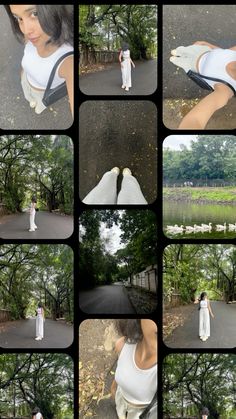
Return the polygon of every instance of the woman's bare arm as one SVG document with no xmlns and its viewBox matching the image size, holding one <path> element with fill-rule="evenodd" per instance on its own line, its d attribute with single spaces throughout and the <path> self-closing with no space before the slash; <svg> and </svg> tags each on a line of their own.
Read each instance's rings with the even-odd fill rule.
<svg viewBox="0 0 236 419">
<path fill-rule="evenodd" d="M 212 115 L 216 112 L 215 111 L 223 107 L 228 103 L 229 99 L 233 97 L 233 93 L 230 88 L 225 85 L 219 83 L 215 85 L 215 90 L 200 101 L 182 120 L 178 128 L 179 129 L 204 129 Z"/>
<path fill-rule="evenodd" d="M 119 61 L 121 65 L 122 59 L 122 51 L 120 51 L 119 56 Z"/>
<path fill-rule="evenodd" d="M 208 299 L 208 307 L 211 317 L 214 318 L 214 315 L 211 308 L 210 302 Z"/>
<path fill-rule="evenodd" d="M 125 343 L 125 337 L 123 336 L 116 341 L 115 346 L 115 350 L 119 358 L 119 355 Z M 115 380 L 116 379 L 114 379 L 111 386 L 111 394 L 112 398 L 115 398 L 115 396 L 117 388 L 117 384 Z"/>
</svg>

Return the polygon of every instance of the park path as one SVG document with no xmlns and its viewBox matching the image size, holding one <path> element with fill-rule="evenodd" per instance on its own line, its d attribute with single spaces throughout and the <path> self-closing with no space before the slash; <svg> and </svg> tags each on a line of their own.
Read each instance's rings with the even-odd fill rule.
<svg viewBox="0 0 236 419">
<path fill-rule="evenodd" d="M 91 290 L 81 291 L 79 293 L 79 303 L 80 307 L 85 313 L 92 314 L 136 314 L 134 309 L 130 302 L 125 289 L 123 285 L 106 285 L 97 287 Z"/>
<path fill-rule="evenodd" d="M 7 239 L 62 239 L 70 237 L 73 232 L 73 217 L 56 214 L 44 211 L 36 212 L 35 222 L 38 228 L 35 232 L 29 232 L 29 214 L 25 213 L 8 215 L 0 218 L 0 238 Z"/>
<path fill-rule="evenodd" d="M 121 79 L 121 75 L 120 64 L 118 63 L 111 65 L 108 69 L 80 76 L 79 83 L 80 90 L 87 95 L 119 95 L 123 96 L 142 95 L 149 95 L 155 92 L 157 85 L 157 60 L 150 60 L 141 62 L 139 61 L 135 62 L 135 69 L 132 68 L 132 88 L 127 92 L 121 89 L 122 80 Z"/>
<path fill-rule="evenodd" d="M 212 310 L 215 317 L 213 320 L 211 317 L 211 335 L 206 342 L 202 342 L 199 338 L 198 333 L 198 327 L 199 323 L 198 318 L 199 316 L 198 305 L 196 305 L 196 309 L 188 318 L 184 325 L 176 328 L 170 336 L 165 339 L 165 343 L 168 347 L 175 348 L 232 348 L 236 347 L 236 335 L 235 331 L 236 319 L 236 304 L 227 304 L 221 301 L 212 301 L 211 304 Z"/>
<path fill-rule="evenodd" d="M 5 348 L 65 348 L 71 345 L 73 341 L 73 328 L 71 325 L 64 323 L 60 321 L 56 321 L 48 319 L 45 320 L 44 329 L 45 335 L 43 341 L 35 341 L 35 318 L 31 318 L 24 320 L 19 320 L 11 322 L 4 323 L 0 323 L 0 347 Z"/>
<path fill-rule="evenodd" d="M 0 7 L 0 25 L 1 29 L 0 46 L 1 55 L 0 66 L 0 129 L 8 129 L 35 130 L 40 129 L 44 130 L 51 129 L 68 129 L 72 124 L 72 120 L 67 96 L 62 99 L 49 108 L 42 112 L 39 116 L 30 108 L 28 103 L 24 98 L 20 83 L 20 70 L 24 47 L 17 41 L 12 32 L 9 19 L 2 4 Z"/>
</svg>

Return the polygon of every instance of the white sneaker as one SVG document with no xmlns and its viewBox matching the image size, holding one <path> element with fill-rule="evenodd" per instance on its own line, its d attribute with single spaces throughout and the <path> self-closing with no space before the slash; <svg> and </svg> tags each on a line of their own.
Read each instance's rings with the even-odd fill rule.
<svg viewBox="0 0 236 419">
<path fill-rule="evenodd" d="M 37 340 L 37 341 L 42 339 L 40 337 L 36 337 L 35 340 Z"/>
<path fill-rule="evenodd" d="M 34 232 L 36 230 L 34 229 L 29 229 L 29 232 Z"/>
<path fill-rule="evenodd" d="M 111 172 L 113 172 L 117 174 L 118 176 L 120 172 L 120 171 L 119 167 L 113 167 L 111 170 Z"/>
<path fill-rule="evenodd" d="M 121 88 L 124 89 L 125 89 L 125 85 L 122 85 Z"/>
<path fill-rule="evenodd" d="M 130 169 L 128 168 L 124 168 L 122 174 L 123 172 L 123 176 L 126 175 L 132 175 L 132 173 Z"/>
<path fill-rule="evenodd" d="M 125 87 L 125 91 L 129 91 L 129 87 Z"/>
<path fill-rule="evenodd" d="M 37 106 L 37 102 L 35 101 L 31 101 L 30 103 L 30 107 L 33 108 L 35 108 Z"/>
</svg>

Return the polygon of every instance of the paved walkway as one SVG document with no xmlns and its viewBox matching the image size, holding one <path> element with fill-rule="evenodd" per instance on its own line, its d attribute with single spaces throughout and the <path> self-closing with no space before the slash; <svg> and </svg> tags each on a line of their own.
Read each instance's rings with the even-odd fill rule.
<svg viewBox="0 0 236 419">
<path fill-rule="evenodd" d="M 121 85 L 122 83 L 120 66 L 119 62 L 111 65 L 105 70 L 100 71 L 80 76 L 79 79 L 79 86 L 81 91 L 87 95 L 118 95 L 125 96 L 140 95 L 149 95 L 155 92 L 157 85 L 157 60 L 149 60 L 147 61 L 139 61 L 135 62 L 135 69 L 132 68 L 132 88 L 127 92 L 121 89 Z"/>
<path fill-rule="evenodd" d="M 45 110 L 42 114 L 38 115 L 30 108 L 28 103 L 24 98 L 20 82 L 20 72 L 21 62 L 23 55 L 23 46 L 17 41 L 12 32 L 9 19 L 2 5 L 0 7 L 0 25 L 1 29 L 0 46 L 0 104 L 0 129 L 10 129 L 14 130 L 18 129 L 25 130 L 67 129 L 73 124 L 67 96 L 62 99 L 49 108 Z"/>
<path fill-rule="evenodd" d="M 85 313 L 94 314 L 135 314 L 135 311 L 130 302 L 126 293 L 126 291 L 123 285 L 106 285 L 97 287 L 91 290 L 81 291 L 79 293 L 79 303 L 80 307 Z"/>
<path fill-rule="evenodd" d="M 35 341 L 35 318 L 29 318 L 31 319 L 21 320 L 4 323 L 0 323 L 0 347 L 5 348 L 65 348 L 71 345 L 73 341 L 73 326 L 67 324 L 60 321 L 55 321 L 48 319 L 45 320 L 45 324 L 44 329 L 45 335 L 43 341 Z"/>
<path fill-rule="evenodd" d="M 213 320 L 211 317 L 211 335 L 206 342 L 202 342 L 199 338 L 198 333 L 198 327 L 199 323 L 198 320 L 199 316 L 198 305 L 196 305 L 196 309 L 184 324 L 184 325 L 177 328 L 172 332 L 174 333 L 165 340 L 166 345 L 172 348 L 232 348 L 236 347 L 236 335 L 235 331 L 236 319 L 236 304 L 227 304 L 221 301 L 213 301 L 211 304 L 212 310 L 215 317 Z"/>
<path fill-rule="evenodd" d="M 35 232 L 29 232 L 29 214 L 25 213 L 8 215 L 0 218 L 0 238 L 9 239 L 64 239 L 70 237 L 73 232 L 73 216 L 68 216 L 56 214 L 44 211 L 38 211 L 36 214 L 35 221 L 38 228 Z"/>
</svg>

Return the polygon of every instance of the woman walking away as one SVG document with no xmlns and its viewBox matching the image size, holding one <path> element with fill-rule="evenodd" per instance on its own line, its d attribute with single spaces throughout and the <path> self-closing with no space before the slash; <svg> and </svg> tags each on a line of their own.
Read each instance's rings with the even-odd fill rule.
<svg viewBox="0 0 236 419">
<path fill-rule="evenodd" d="M 19 41 L 25 43 L 24 55 L 22 60 L 21 83 L 25 98 L 29 103 L 31 108 L 34 108 L 36 114 L 42 113 L 46 108 L 44 95 L 52 70 L 59 59 L 62 59 L 57 66 L 55 75 L 52 82 L 51 89 L 59 88 L 65 81 L 70 104 L 71 112 L 73 115 L 73 55 L 73 20 L 73 5 L 4 5 L 10 20 L 13 31 Z M 58 91 L 56 96 L 58 99 Z"/>
<path fill-rule="evenodd" d="M 132 60 L 130 56 L 129 44 L 125 43 L 124 43 L 120 52 L 119 57 L 119 61 L 121 66 L 122 80 L 122 89 L 125 89 L 127 92 L 132 87 L 131 76 L 131 63 L 134 69 L 135 65 Z"/>
<path fill-rule="evenodd" d="M 29 211 L 30 217 L 30 227 L 29 232 L 31 232 L 35 231 L 36 228 L 37 230 L 37 227 L 35 223 L 35 219 L 36 207 L 37 200 L 35 196 L 33 196 L 31 200 L 31 203 Z"/>
<path fill-rule="evenodd" d="M 115 398 L 117 415 L 119 419 L 136 419 L 140 418 L 153 419 L 157 419 L 157 327 L 154 321 L 147 319 L 126 319 L 119 320 L 117 324 L 118 330 L 123 336 L 117 341 L 115 346 L 118 357 L 117 367 L 114 380 L 111 389 L 111 395 Z"/>
<path fill-rule="evenodd" d="M 32 419 L 43 419 L 43 417 L 41 413 L 40 414 L 40 409 L 37 407 L 35 407 L 32 412 Z"/>
<path fill-rule="evenodd" d="M 210 314 L 213 319 L 215 317 L 214 316 L 211 309 L 210 301 L 207 297 L 207 294 L 208 293 L 205 292 L 201 293 L 200 298 L 195 302 L 199 302 L 199 309 L 198 307 L 199 313 L 199 336 L 202 341 L 206 341 L 210 335 Z"/>
<path fill-rule="evenodd" d="M 42 340 L 44 336 L 44 321 L 45 321 L 43 305 L 40 302 L 36 311 L 36 336 L 35 340 Z"/>
</svg>

